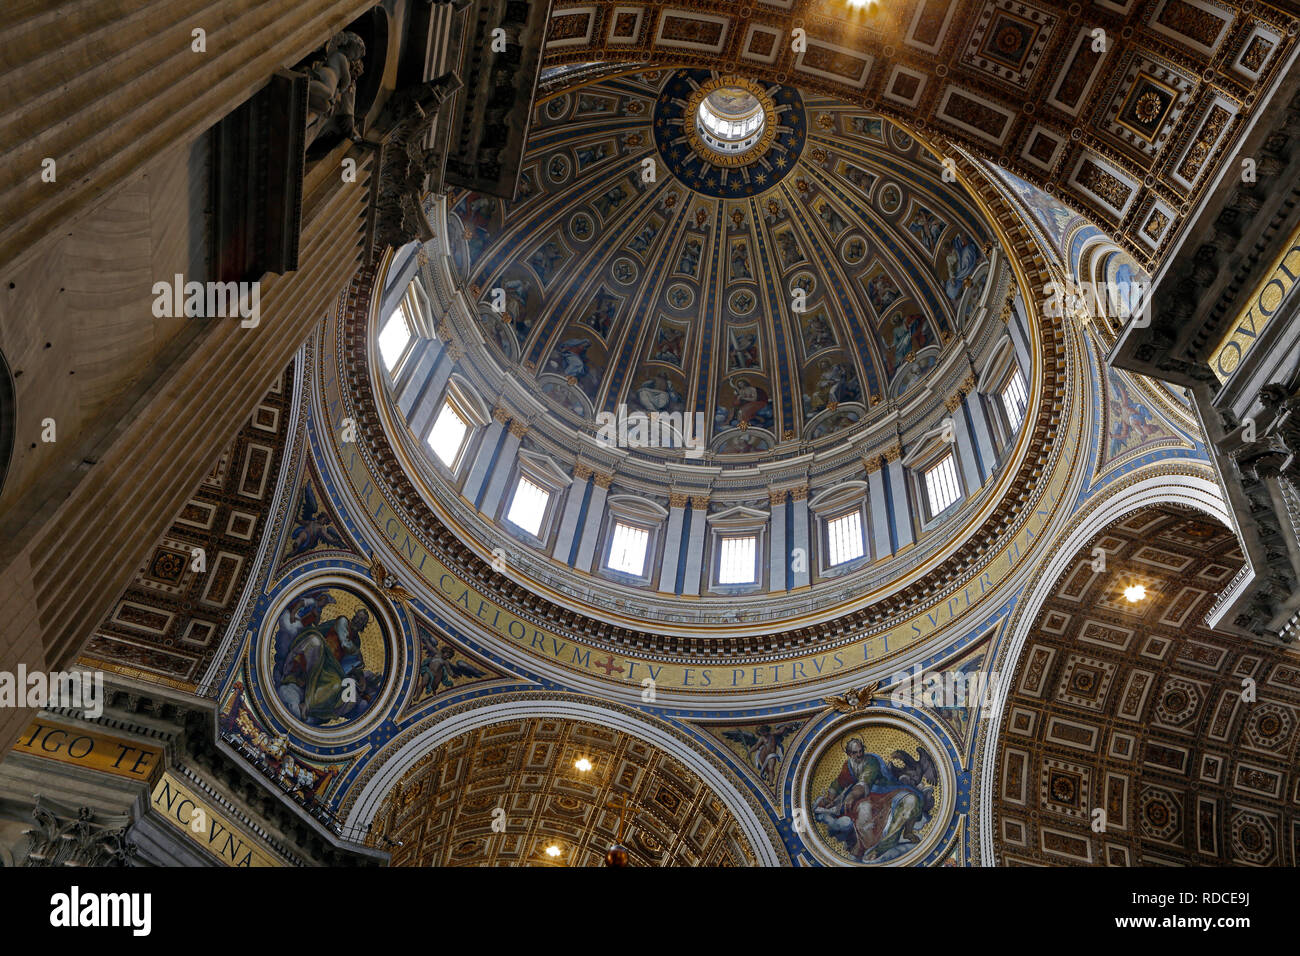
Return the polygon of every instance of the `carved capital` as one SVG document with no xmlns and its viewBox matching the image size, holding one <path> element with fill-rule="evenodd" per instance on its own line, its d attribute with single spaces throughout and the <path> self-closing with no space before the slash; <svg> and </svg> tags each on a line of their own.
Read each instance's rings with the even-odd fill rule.
<svg viewBox="0 0 1300 956">
<path fill-rule="evenodd" d="M 510 409 L 503 405 L 498 405 L 493 409 L 492 414 L 493 419 L 503 425 L 509 424 L 512 419 L 512 414 Z"/>
<path fill-rule="evenodd" d="M 684 509 L 689 501 L 689 494 L 675 491 L 670 494 L 669 500 L 670 504 L 670 508 L 675 508 Z"/>
<path fill-rule="evenodd" d="M 864 458 L 864 467 L 867 475 L 871 475 L 881 470 L 883 463 L 881 456 L 877 454 L 873 454 Z"/>
<path fill-rule="evenodd" d="M 604 489 L 608 489 L 613 481 L 613 474 L 595 473 L 594 478 L 595 485 Z"/>
<path fill-rule="evenodd" d="M 768 488 L 769 498 L 769 502 L 772 507 L 785 504 L 788 489 L 783 488 L 781 489 L 776 489 Z"/>
<path fill-rule="evenodd" d="M 807 499 L 809 490 L 806 485 L 789 489 L 792 501 L 803 501 Z"/>
<path fill-rule="evenodd" d="M 960 392 L 945 399 L 943 404 L 945 408 L 950 414 L 955 412 L 961 403 L 961 394 Z"/>
<path fill-rule="evenodd" d="M 587 463 L 579 462 L 574 465 L 573 472 L 574 479 L 577 481 L 584 481 L 591 478 L 593 474 L 593 470 Z"/>
<path fill-rule="evenodd" d="M 901 458 L 901 445 L 895 444 L 885 449 L 884 454 L 884 459 L 886 463 L 891 463 Z"/>
<path fill-rule="evenodd" d="M 127 835 L 129 819 L 126 815 L 107 814 L 88 807 L 81 807 L 76 810 L 57 804 L 44 805 L 39 795 L 31 813 L 35 826 L 23 832 L 29 842 L 23 864 L 27 866 L 52 867 L 76 866 L 81 867 L 128 866 L 138 851 Z"/>
<path fill-rule="evenodd" d="M 517 419 L 509 423 L 509 431 L 512 436 L 522 439 L 526 435 L 529 430 L 529 424 Z"/>
<path fill-rule="evenodd" d="M 696 510 L 706 510 L 710 500 L 709 495 L 705 494 L 693 494 L 691 497 L 692 508 Z"/>
</svg>

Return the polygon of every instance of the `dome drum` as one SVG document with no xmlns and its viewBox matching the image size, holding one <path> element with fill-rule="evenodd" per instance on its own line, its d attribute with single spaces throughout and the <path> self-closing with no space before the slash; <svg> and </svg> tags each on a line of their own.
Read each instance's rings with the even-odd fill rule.
<svg viewBox="0 0 1300 956">
<path fill-rule="evenodd" d="M 779 88 L 746 92 L 702 71 L 679 71 L 653 92 L 628 81 L 599 84 L 538 106 L 540 145 L 528 153 L 520 198 L 509 205 L 461 192 L 427 207 L 443 256 L 426 247 L 414 283 L 442 321 L 392 373 L 401 428 L 395 438 L 404 466 L 447 523 L 483 554 L 509 553 L 511 573 L 609 621 L 642 620 L 687 634 L 819 619 L 889 593 L 954 545 L 941 529 L 968 524 L 988 506 L 1014 458 L 1034 379 L 1032 337 L 1011 266 L 976 204 L 956 188 L 936 194 L 935 158 L 895 125 Z M 694 183 L 699 167 L 659 122 L 722 90 L 741 119 L 766 97 L 782 104 L 777 134 L 801 133 L 770 151 L 764 163 L 796 159 L 764 193 L 736 202 L 726 199 L 722 178 Z M 429 435 L 453 385 L 493 417 L 469 426 L 453 467 L 430 454 Z M 649 184 L 630 172 L 658 155 L 672 174 Z M 818 131 L 852 131 L 840 155 Z M 1004 390 L 1013 377 L 1021 383 L 1022 406 L 1008 406 Z M 644 423 L 665 441 L 633 441 Z"/>
</svg>

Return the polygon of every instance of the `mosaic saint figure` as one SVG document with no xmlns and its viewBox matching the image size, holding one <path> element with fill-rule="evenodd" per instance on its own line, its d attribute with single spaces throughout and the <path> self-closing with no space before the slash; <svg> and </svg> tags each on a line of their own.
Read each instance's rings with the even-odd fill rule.
<svg viewBox="0 0 1300 956">
<path fill-rule="evenodd" d="M 603 338 L 607 338 L 618 310 L 618 300 L 602 291 L 597 296 L 588 311 L 580 321 L 592 329 Z"/>
<path fill-rule="evenodd" d="M 347 547 L 335 525 L 333 517 L 318 504 L 313 484 L 309 481 L 304 485 L 300 496 L 297 521 L 291 533 L 291 544 L 289 552 L 292 555 L 302 554 L 321 546 L 343 549 Z"/>
<path fill-rule="evenodd" d="M 533 317 L 529 311 L 530 288 L 523 280 L 512 278 L 502 281 L 501 286 L 505 293 L 505 307 L 501 317 L 513 331 L 520 346 L 525 342 L 533 323 Z"/>
<path fill-rule="evenodd" d="M 745 279 L 752 278 L 749 262 L 748 245 L 741 240 L 732 244 L 731 257 L 731 278 L 736 279 Z"/>
<path fill-rule="evenodd" d="M 846 166 L 845 176 L 850 182 L 865 193 L 869 193 L 871 188 L 876 180 L 875 176 L 853 165 Z"/>
<path fill-rule="evenodd" d="M 877 139 L 881 138 L 883 121 L 875 117 L 853 117 L 851 125 L 854 131 L 863 136 L 868 138 Z"/>
<path fill-rule="evenodd" d="M 929 210 L 923 207 L 919 207 L 906 228 L 910 231 L 928 252 L 933 253 L 937 247 L 940 238 L 945 227 L 945 223 L 932 214 Z"/>
<path fill-rule="evenodd" d="M 606 144 L 602 143 L 591 147 L 582 148 L 577 151 L 577 156 L 580 168 L 592 164 L 598 162 L 608 155 Z"/>
<path fill-rule="evenodd" d="M 633 251 L 639 254 L 644 253 L 649 247 L 655 238 L 657 231 L 654 225 L 647 223 L 629 242 L 629 248 Z"/>
<path fill-rule="evenodd" d="M 682 397 L 674 388 L 666 374 L 658 372 L 653 378 L 644 382 L 635 389 L 635 397 L 641 408 L 650 412 L 668 412 L 680 410 L 683 401 Z"/>
<path fill-rule="evenodd" d="M 732 370 L 754 368 L 759 367 L 758 344 L 758 337 L 756 333 L 731 330 L 729 334 L 728 349 L 728 368 Z"/>
<path fill-rule="evenodd" d="M 761 425 L 761 421 L 755 421 L 770 406 L 768 393 L 745 376 L 740 376 L 733 381 L 732 385 L 735 397 L 729 412 L 729 424 L 734 426 L 747 425 L 754 423 Z"/>
<path fill-rule="evenodd" d="M 814 815 L 827 829 L 832 837 L 843 841 L 850 855 L 859 862 L 884 862 L 904 854 L 919 842 L 919 829 L 929 822 L 934 803 L 933 789 L 925 784 L 937 784 L 938 776 L 933 760 L 925 751 L 918 748 L 918 758 L 914 759 L 901 750 L 893 753 L 893 760 L 903 762 L 901 767 L 868 752 L 860 739 L 855 737 L 845 743 L 846 758 L 839 773 L 814 804 Z"/>
<path fill-rule="evenodd" d="M 529 262 L 545 286 L 553 276 L 557 265 L 564 260 L 564 255 L 556 243 L 552 241 L 547 241 L 530 257 Z"/>
<path fill-rule="evenodd" d="M 867 281 L 867 289 L 868 299 L 878 315 L 883 313 L 887 308 L 903 294 L 889 273 L 882 272 Z"/>
<path fill-rule="evenodd" d="M 692 276 L 696 276 L 702 251 L 700 240 L 692 239 L 686 242 L 682 248 L 677 265 L 677 271 Z"/>
<path fill-rule="evenodd" d="M 833 332 L 823 312 L 806 313 L 803 326 L 805 343 L 805 354 L 811 355 L 823 349 L 831 347 L 837 343 Z"/>
<path fill-rule="evenodd" d="M 421 662 L 418 682 L 420 695 L 435 695 L 442 689 L 452 688 L 458 678 L 481 678 L 489 675 L 467 661 L 455 660 L 456 650 L 451 644 L 439 645 L 431 636 L 421 632 L 420 635 L 424 650 Z"/>
<path fill-rule="evenodd" d="M 658 341 L 652 359 L 672 364 L 680 368 L 683 363 L 683 350 L 685 342 L 685 333 L 683 329 L 668 325 L 661 325 L 657 331 Z"/>
<path fill-rule="evenodd" d="M 477 193 L 468 193 L 456 206 L 453 211 L 460 219 L 464 228 L 463 235 L 468 245 L 471 260 L 477 259 L 492 238 L 489 229 L 492 218 L 496 211 L 497 199 Z"/>
<path fill-rule="evenodd" d="M 603 219 L 607 219 L 619 208 L 627 198 L 627 192 L 621 184 L 613 188 L 595 200 L 594 204 Z"/>
<path fill-rule="evenodd" d="M 974 240 L 959 234 L 953 237 L 946 259 L 949 276 L 944 285 L 947 296 L 954 301 L 960 298 L 963 290 L 964 280 L 974 272 L 981 258 L 980 250 Z"/>
<path fill-rule="evenodd" d="M 891 372 L 899 367 L 906 359 L 912 349 L 912 335 L 902 314 L 893 315 L 891 333 L 890 346 L 893 362 Z"/>
<path fill-rule="evenodd" d="M 277 694 L 290 712 L 306 724 L 317 726 L 358 715 L 366 709 L 378 690 L 379 676 L 366 670 L 361 644 L 361 636 L 371 624 L 370 612 L 360 607 L 350 617 L 339 616 L 322 621 L 322 611 L 335 600 L 326 589 L 322 589 L 301 595 L 280 614 L 275 641 L 277 660 L 274 675 Z"/>
<path fill-rule="evenodd" d="M 819 217 L 833 236 L 838 236 L 846 227 L 846 223 L 834 208 L 828 202 L 823 202 L 817 211 Z"/>
<path fill-rule="evenodd" d="M 763 724 L 752 731 L 742 728 L 723 731 L 725 737 L 738 743 L 745 747 L 751 764 L 765 782 L 772 786 L 776 783 L 778 771 L 785 755 L 784 740 L 799 726 L 799 722 L 788 722 L 776 725 Z"/>
<path fill-rule="evenodd" d="M 560 374 L 581 380 L 587 371 L 586 353 L 592 343 L 586 338 L 572 338 L 560 342 L 555 351 L 552 361 L 558 363 Z"/>
<path fill-rule="evenodd" d="M 788 229 L 776 234 L 776 240 L 781 256 L 783 266 L 787 268 L 800 262 L 805 261 L 805 257 L 799 247 L 793 235 Z"/>
</svg>

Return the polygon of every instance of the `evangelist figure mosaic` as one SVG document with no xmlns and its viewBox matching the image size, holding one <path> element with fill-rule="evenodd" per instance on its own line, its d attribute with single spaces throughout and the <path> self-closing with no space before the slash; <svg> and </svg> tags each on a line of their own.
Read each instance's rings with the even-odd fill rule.
<svg viewBox="0 0 1300 956">
<path fill-rule="evenodd" d="M 935 757 L 927 744 L 898 727 L 869 725 L 848 731 L 824 750 L 811 779 L 810 803 L 814 826 L 826 845 L 837 855 L 857 863 L 883 863 L 898 860 L 917 850 L 935 823 L 934 814 L 941 783 Z"/>
<path fill-rule="evenodd" d="M 382 690 L 387 670 L 387 644 L 378 615 L 367 600 L 341 586 L 312 588 L 296 596 L 276 618 L 270 644 L 273 655 L 272 681 L 275 694 L 290 715 L 309 727 L 333 727 L 349 723 L 365 714 Z"/>
</svg>

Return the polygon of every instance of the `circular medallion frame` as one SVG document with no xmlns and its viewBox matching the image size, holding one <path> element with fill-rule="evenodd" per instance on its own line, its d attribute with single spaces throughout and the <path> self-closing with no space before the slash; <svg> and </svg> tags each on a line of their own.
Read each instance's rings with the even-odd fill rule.
<svg viewBox="0 0 1300 956">
<path fill-rule="evenodd" d="M 258 678 L 260 697 L 278 722 L 296 742 L 325 746 L 335 746 L 358 741 L 389 716 L 407 667 L 402 627 L 388 600 L 365 578 L 347 573 L 331 573 L 312 577 L 287 588 L 270 603 L 250 653 Z M 277 640 L 280 636 L 282 615 L 311 592 L 342 591 L 354 598 L 358 606 L 374 617 L 361 632 L 362 662 L 364 666 L 364 646 L 373 646 L 374 636 L 367 639 L 366 632 L 370 626 L 378 628 L 384 654 L 380 683 L 362 713 L 336 724 L 314 725 L 293 714 L 279 692 L 276 674 Z M 330 613 L 329 604 L 321 608 L 321 618 Z"/>
<path fill-rule="evenodd" d="M 873 867 L 913 865 L 929 856 L 943 842 L 951 827 L 956 801 L 957 780 L 948 748 L 935 731 L 922 723 L 895 711 L 869 710 L 857 716 L 829 724 L 811 742 L 795 775 L 795 810 L 806 822 L 806 830 L 802 835 L 803 842 L 820 861 L 828 865 Z M 934 803 L 933 810 L 915 845 L 899 854 L 879 862 L 852 859 L 850 853 L 834 847 L 830 829 L 818 816 L 816 804 L 820 794 L 812 792 L 825 772 L 823 765 L 846 757 L 845 745 L 856 736 L 870 754 L 870 748 L 860 739 L 873 729 L 879 729 L 895 739 L 902 735 L 925 747 L 934 763 L 937 779 L 933 787 Z M 880 758 L 892 761 L 892 755 Z M 836 820 L 847 819 L 841 814 Z"/>
</svg>

